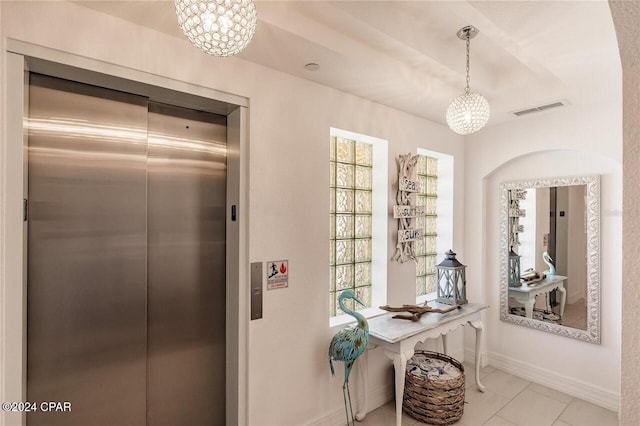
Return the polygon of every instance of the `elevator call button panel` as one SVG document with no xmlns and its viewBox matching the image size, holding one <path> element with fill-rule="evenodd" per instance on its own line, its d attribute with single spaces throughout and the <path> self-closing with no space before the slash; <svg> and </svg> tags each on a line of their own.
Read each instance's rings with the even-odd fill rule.
<svg viewBox="0 0 640 426">
<path fill-rule="evenodd" d="M 251 265 L 250 293 L 251 297 L 251 320 L 260 319 L 262 318 L 263 302 L 263 262 L 253 262 Z"/>
</svg>

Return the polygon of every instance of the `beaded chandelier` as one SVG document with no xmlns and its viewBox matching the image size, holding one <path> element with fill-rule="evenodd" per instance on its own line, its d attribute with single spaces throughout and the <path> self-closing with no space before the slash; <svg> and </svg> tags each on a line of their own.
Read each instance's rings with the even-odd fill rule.
<svg viewBox="0 0 640 426">
<path fill-rule="evenodd" d="M 470 82 L 469 69 L 470 47 L 470 39 L 475 37 L 479 33 L 478 29 L 472 26 L 466 26 L 457 32 L 457 36 L 462 40 L 466 40 L 466 87 L 464 92 L 453 100 L 447 110 L 446 115 L 446 119 L 447 123 L 452 130 L 458 134 L 467 135 L 475 132 L 484 127 L 488 120 L 490 115 L 490 108 L 488 103 L 482 95 L 470 91 L 469 82 Z"/>
<path fill-rule="evenodd" d="M 257 19 L 256 7 L 252 0 L 174 0 L 177 17 L 179 25 L 186 36 L 195 46 L 209 54 L 222 57 L 234 55 L 242 51 L 250 42 L 255 32 Z"/>
</svg>

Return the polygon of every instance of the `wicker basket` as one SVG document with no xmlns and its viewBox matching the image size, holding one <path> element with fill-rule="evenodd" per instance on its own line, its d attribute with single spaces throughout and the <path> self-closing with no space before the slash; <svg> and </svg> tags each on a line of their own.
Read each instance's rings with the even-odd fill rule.
<svg viewBox="0 0 640 426">
<path fill-rule="evenodd" d="M 404 410 L 412 417 L 424 423 L 435 425 L 449 425 L 459 421 L 463 414 L 465 395 L 465 378 L 463 365 L 456 360 L 444 354 L 427 351 L 416 351 L 415 355 L 409 360 L 407 367 L 403 405 Z M 432 373 L 429 378 L 424 366 L 434 360 L 439 360 L 456 368 L 460 370 L 460 375 L 456 377 L 448 376 L 442 379 Z"/>
</svg>

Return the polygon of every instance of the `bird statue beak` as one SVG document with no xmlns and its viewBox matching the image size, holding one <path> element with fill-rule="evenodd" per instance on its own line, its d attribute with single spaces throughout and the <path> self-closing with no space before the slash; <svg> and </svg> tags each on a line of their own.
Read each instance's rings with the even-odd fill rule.
<svg viewBox="0 0 640 426">
<path fill-rule="evenodd" d="M 361 305 L 366 307 L 366 305 L 364 303 L 354 296 L 353 299 L 353 300 Z"/>
</svg>

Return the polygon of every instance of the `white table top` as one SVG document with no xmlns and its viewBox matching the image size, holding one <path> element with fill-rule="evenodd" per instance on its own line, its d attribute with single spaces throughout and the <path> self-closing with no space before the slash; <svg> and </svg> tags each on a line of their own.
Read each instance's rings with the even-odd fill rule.
<svg viewBox="0 0 640 426">
<path fill-rule="evenodd" d="M 532 285 L 528 285 L 524 283 L 521 287 L 509 287 L 509 292 L 513 292 L 528 293 L 532 292 L 550 285 L 556 284 L 567 279 L 567 276 L 555 275 L 548 275 L 544 280 L 537 282 Z"/>
<path fill-rule="evenodd" d="M 471 315 L 489 307 L 485 305 L 474 303 L 468 303 L 461 306 L 461 309 L 442 314 L 438 313 L 429 313 L 422 315 L 419 321 L 414 322 L 406 319 L 393 319 L 392 317 L 400 313 L 390 313 L 377 317 L 368 320 L 369 328 L 369 335 L 386 342 L 395 343 L 424 331 L 433 329 L 465 316 Z M 452 306 L 435 302 L 429 302 L 429 307 L 444 309 Z"/>
</svg>

